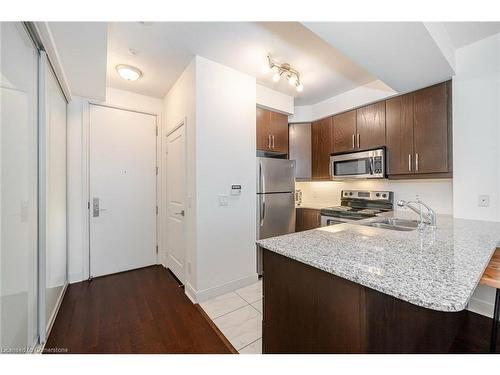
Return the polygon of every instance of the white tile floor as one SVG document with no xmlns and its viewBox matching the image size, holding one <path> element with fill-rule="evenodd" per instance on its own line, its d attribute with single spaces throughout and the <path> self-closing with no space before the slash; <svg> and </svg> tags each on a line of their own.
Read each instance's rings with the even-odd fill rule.
<svg viewBox="0 0 500 375">
<path fill-rule="evenodd" d="M 260 280 L 256 283 L 251 285 L 212 299 L 200 304 L 204 310 L 240 354 L 262 354 L 262 281 Z"/>
</svg>

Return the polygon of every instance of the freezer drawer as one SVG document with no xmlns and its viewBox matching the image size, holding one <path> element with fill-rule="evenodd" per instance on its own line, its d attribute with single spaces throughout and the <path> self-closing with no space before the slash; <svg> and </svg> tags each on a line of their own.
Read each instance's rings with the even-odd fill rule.
<svg viewBox="0 0 500 375">
<path fill-rule="evenodd" d="M 259 157 L 257 160 L 257 193 L 270 193 L 293 192 L 295 188 L 295 161 L 291 160 Z"/>
</svg>

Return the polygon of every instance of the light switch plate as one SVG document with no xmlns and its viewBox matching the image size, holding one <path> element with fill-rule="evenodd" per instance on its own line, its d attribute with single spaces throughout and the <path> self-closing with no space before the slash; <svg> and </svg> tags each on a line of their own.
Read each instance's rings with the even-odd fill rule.
<svg viewBox="0 0 500 375">
<path fill-rule="evenodd" d="M 479 195 L 478 198 L 478 206 L 481 207 L 489 207 L 490 199 L 489 195 Z"/>
</svg>

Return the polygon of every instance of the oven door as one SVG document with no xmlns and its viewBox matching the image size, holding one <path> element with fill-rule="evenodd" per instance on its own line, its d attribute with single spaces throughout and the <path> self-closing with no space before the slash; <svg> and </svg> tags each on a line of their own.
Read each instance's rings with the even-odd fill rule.
<svg viewBox="0 0 500 375">
<path fill-rule="evenodd" d="M 350 220 L 350 219 L 334 217 L 325 215 L 321 215 L 321 227 L 323 227 L 333 225 L 348 223 L 350 223 L 357 220 Z"/>
<path fill-rule="evenodd" d="M 356 179 L 365 178 L 385 178 L 385 149 L 376 149 L 367 151 L 352 153 L 337 155 L 332 155 L 330 159 L 330 173 L 332 180 Z"/>
</svg>

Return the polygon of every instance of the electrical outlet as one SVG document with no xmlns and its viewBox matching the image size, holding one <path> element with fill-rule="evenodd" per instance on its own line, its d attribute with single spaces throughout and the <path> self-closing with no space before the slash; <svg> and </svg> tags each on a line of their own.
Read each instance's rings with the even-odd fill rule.
<svg viewBox="0 0 500 375">
<path fill-rule="evenodd" d="M 229 199 L 228 195 L 218 195 L 218 202 L 219 206 L 228 206 L 229 204 Z"/>
<path fill-rule="evenodd" d="M 489 207 L 489 202 L 490 198 L 489 195 L 479 195 L 478 198 L 478 206 L 481 207 Z"/>
</svg>

